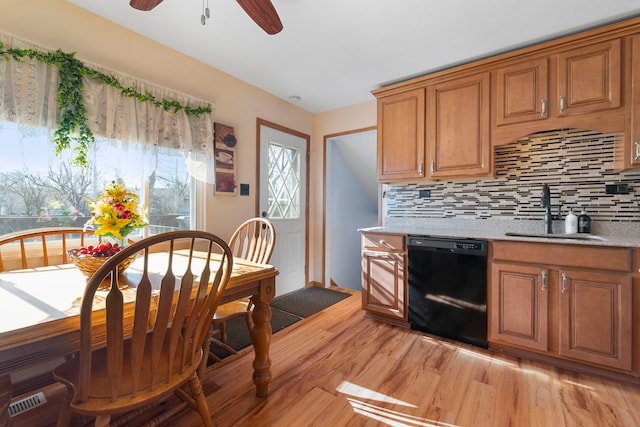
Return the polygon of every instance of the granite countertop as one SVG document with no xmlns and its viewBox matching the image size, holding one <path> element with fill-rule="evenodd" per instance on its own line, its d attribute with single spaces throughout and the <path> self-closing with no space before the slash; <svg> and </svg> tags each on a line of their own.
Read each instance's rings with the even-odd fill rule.
<svg viewBox="0 0 640 427">
<path fill-rule="evenodd" d="M 597 246 L 607 246 L 640 248 L 640 225 L 633 223 L 598 224 L 594 223 L 592 229 L 593 233 L 587 234 L 563 235 L 563 221 L 554 222 L 554 234 L 549 237 L 542 232 L 542 222 L 531 221 L 489 220 L 460 220 L 456 219 L 436 220 L 402 220 L 389 221 L 383 226 L 364 228 L 358 230 L 361 232 L 442 237 L 469 238 L 489 240 L 553 243 L 560 244 L 573 244 Z M 510 236 L 505 233 L 515 233 L 530 234 L 527 236 Z"/>
</svg>

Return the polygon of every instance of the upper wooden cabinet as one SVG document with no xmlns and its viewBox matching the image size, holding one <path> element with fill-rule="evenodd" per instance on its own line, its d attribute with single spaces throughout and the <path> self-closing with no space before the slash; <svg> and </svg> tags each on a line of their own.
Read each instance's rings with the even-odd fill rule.
<svg viewBox="0 0 640 427">
<path fill-rule="evenodd" d="M 595 44 L 558 53 L 558 78 L 557 85 L 558 105 L 557 116 L 565 116 L 575 114 L 580 114 L 607 109 L 617 108 L 621 106 L 621 90 L 622 70 L 621 39 L 616 39 Z"/>
<path fill-rule="evenodd" d="M 490 98 L 489 94 L 490 82 L 490 73 L 486 72 L 427 86 L 426 142 L 428 151 L 428 177 L 436 179 L 462 177 L 475 177 L 490 175 Z"/>
<path fill-rule="evenodd" d="M 496 77 L 494 104 L 497 126 L 547 119 L 548 115 L 549 92 L 548 83 L 549 68 L 548 64 L 549 58 L 543 57 L 500 68 L 495 71 Z"/>
<path fill-rule="evenodd" d="M 630 37 L 630 52 L 631 57 L 630 66 L 631 84 L 628 85 L 628 93 L 631 100 L 628 110 L 628 127 L 625 131 L 625 138 L 617 138 L 616 145 L 616 169 L 620 170 L 640 167 L 640 34 Z"/>
<path fill-rule="evenodd" d="M 501 67 L 495 70 L 495 86 L 493 103 L 496 127 L 589 113 L 621 107 L 622 79 L 623 73 L 621 39 L 615 39 L 604 42 L 564 51 L 557 54 L 536 58 Z"/>
<path fill-rule="evenodd" d="M 378 179 L 387 182 L 411 179 L 436 179 L 486 177 L 492 174 L 491 149 L 537 132 L 565 128 L 586 129 L 606 133 L 624 133 L 616 142 L 616 170 L 640 168 L 640 17 L 484 59 L 437 72 L 373 91 L 378 101 Z"/>
<path fill-rule="evenodd" d="M 389 181 L 416 178 L 442 179 L 446 178 L 486 176 L 490 174 L 490 98 L 489 94 L 490 72 L 475 75 L 452 80 L 379 98 L 378 103 L 378 180 Z"/>
<path fill-rule="evenodd" d="M 413 178 L 420 178 L 424 176 L 425 148 L 424 130 L 425 124 L 425 92 L 424 88 L 420 88 L 378 99 L 378 123 L 377 146 L 378 180 L 391 180 Z"/>
</svg>

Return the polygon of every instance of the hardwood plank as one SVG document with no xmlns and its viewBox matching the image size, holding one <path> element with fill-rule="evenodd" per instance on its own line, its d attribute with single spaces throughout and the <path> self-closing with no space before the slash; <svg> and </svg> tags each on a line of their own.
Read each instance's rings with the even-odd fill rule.
<svg viewBox="0 0 640 427">
<path fill-rule="evenodd" d="M 466 345 L 445 341 L 417 332 L 364 318 L 359 292 L 311 318 L 304 319 L 273 336 L 271 350 L 273 376 L 268 398 L 257 398 L 250 377 L 240 374 L 251 369 L 253 354 L 249 353 L 208 373 L 204 386 L 215 424 L 220 427 L 235 426 L 270 427 L 311 426 L 520 426 L 640 426 L 640 390 L 634 386 L 598 377 L 566 371 L 540 362 L 530 361 Z M 186 412 L 174 425 L 199 427 L 199 419 Z"/>
</svg>

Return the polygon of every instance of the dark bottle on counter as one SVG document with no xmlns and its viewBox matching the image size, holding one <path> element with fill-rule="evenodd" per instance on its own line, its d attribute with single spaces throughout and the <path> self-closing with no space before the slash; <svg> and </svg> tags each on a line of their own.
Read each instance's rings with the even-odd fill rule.
<svg viewBox="0 0 640 427">
<path fill-rule="evenodd" d="M 578 217 L 578 233 L 589 233 L 591 232 L 590 225 L 591 220 L 589 216 L 587 215 L 586 210 L 583 209 L 581 213 Z"/>
</svg>

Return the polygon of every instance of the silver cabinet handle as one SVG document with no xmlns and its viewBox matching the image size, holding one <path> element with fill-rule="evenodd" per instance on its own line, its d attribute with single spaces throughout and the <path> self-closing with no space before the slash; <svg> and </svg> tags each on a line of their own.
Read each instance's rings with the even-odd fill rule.
<svg viewBox="0 0 640 427">
<path fill-rule="evenodd" d="M 374 258 L 383 259 L 390 259 L 394 258 L 394 255 L 388 252 L 380 251 L 376 251 L 366 250 L 368 251 L 363 251 L 363 256 L 366 256 Z"/>
<path fill-rule="evenodd" d="M 421 160 L 418 164 L 418 174 L 421 176 L 423 176 L 424 172 L 424 164 Z"/>
<path fill-rule="evenodd" d="M 564 96 L 560 96 L 560 113 L 564 112 L 565 108 L 564 103 Z"/>
<path fill-rule="evenodd" d="M 567 273 L 562 273 L 562 288 L 561 292 L 563 293 L 567 293 L 568 291 L 568 282 L 569 280 L 566 274 Z"/>
<path fill-rule="evenodd" d="M 547 291 L 548 286 L 547 284 L 548 278 L 548 274 L 547 270 L 543 270 L 541 273 L 542 284 L 541 289 L 543 291 Z"/>
<path fill-rule="evenodd" d="M 431 160 L 430 165 L 430 173 L 433 175 L 435 171 L 435 161 L 433 160 Z"/>
<path fill-rule="evenodd" d="M 640 141 L 636 141 L 634 142 L 635 146 L 635 159 L 636 161 L 640 160 Z"/>
<path fill-rule="evenodd" d="M 541 101 L 541 117 L 545 117 L 546 115 L 546 101 L 547 100 L 543 99 Z"/>
</svg>

